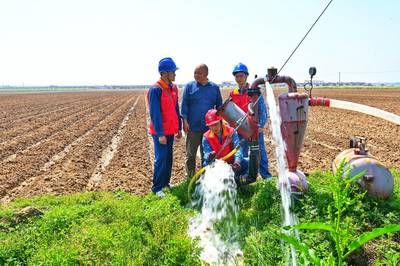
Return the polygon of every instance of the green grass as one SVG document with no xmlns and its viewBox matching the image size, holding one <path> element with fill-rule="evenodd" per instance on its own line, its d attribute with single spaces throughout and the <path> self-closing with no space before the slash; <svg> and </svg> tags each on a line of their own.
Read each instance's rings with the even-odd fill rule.
<svg viewBox="0 0 400 266">
<path fill-rule="evenodd" d="M 7 206 L 0 206 L 0 265 L 184 265 L 200 265 L 199 250 L 187 235 L 188 218 L 194 215 L 194 210 L 185 207 L 187 203 L 186 195 L 187 183 L 174 188 L 165 199 L 159 199 L 152 195 L 137 197 L 124 192 L 110 193 L 85 193 L 63 196 L 45 196 L 29 199 L 19 199 Z M 240 206 L 238 239 L 244 253 L 244 265 L 285 265 L 285 255 L 282 250 L 282 242 L 271 233 L 271 229 L 282 226 L 281 200 L 274 181 L 258 181 L 257 183 L 238 189 L 238 202 Z M 367 197 L 360 200 L 350 207 L 346 216 L 354 234 L 359 235 L 386 224 L 400 224 L 400 171 L 392 170 L 395 180 L 395 190 L 391 198 L 386 201 Z M 330 172 L 316 172 L 308 177 L 310 184 L 310 192 L 304 197 L 295 201 L 293 209 L 297 214 L 300 222 L 317 222 L 329 220 L 327 206 L 334 201 L 328 187 L 335 180 Z M 395 265 L 399 262 L 400 246 L 400 233 L 394 233 L 372 240 L 351 257 L 355 261 L 371 260 L 377 265 Z M 322 258 L 330 255 L 332 244 L 324 232 L 314 231 L 300 231 L 301 241 L 314 248 L 316 255 Z M 43 211 L 45 215 L 20 221 L 15 220 L 15 213 L 26 206 L 33 206 Z"/>
<path fill-rule="evenodd" d="M 192 214 L 192 210 L 183 208 L 176 197 L 169 196 L 161 200 L 152 195 L 142 198 L 121 192 L 116 194 L 106 193 L 86 193 L 69 196 L 44 196 L 39 198 L 19 200 L 8 207 L 0 209 L 0 265 L 75 265 L 79 264 L 87 265 L 199 265 L 198 250 L 186 234 L 188 217 Z M 43 217 L 32 218 L 17 224 L 13 220 L 13 212 L 28 205 L 41 209 L 44 213 Z"/>
</svg>

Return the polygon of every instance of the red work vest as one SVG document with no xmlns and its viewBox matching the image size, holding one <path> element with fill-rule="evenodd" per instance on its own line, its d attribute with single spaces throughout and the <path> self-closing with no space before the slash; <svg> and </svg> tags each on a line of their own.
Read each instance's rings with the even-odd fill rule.
<svg viewBox="0 0 400 266">
<path fill-rule="evenodd" d="M 248 105 L 251 101 L 251 97 L 247 94 L 247 92 L 244 94 L 240 94 L 239 91 L 238 91 L 235 90 L 230 92 L 230 96 L 233 102 L 239 107 L 246 113 L 248 112 Z"/>
<path fill-rule="evenodd" d="M 227 138 L 231 135 L 234 130 L 234 129 L 228 126 L 226 126 L 222 124 L 223 130 L 222 143 L 219 142 L 218 136 L 217 136 L 210 130 L 208 130 L 205 134 L 204 132 L 204 137 L 206 138 L 210 145 L 213 150 L 217 153 L 220 151 Z M 232 142 L 223 149 L 220 153 L 218 157 L 218 159 L 222 158 L 226 155 L 233 150 L 233 142 Z M 231 164 L 234 162 L 234 157 L 232 156 L 226 161 Z"/>
<path fill-rule="evenodd" d="M 179 123 L 178 116 L 176 112 L 176 106 L 178 99 L 178 89 L 174 83 L 171 90 L 168 85 L 162 80 L 160 80 L 153 86 L 159 87 L 162 92 L 160 102 L 161 108 L 162 124 L 164 132 L 164 135 L 173 135 L 178 133 L 179 129 Z M 155 135 L 157 134 L 150 119 L 150 134 Z M 149 94 L 147 94 L 148 102 L 149 100 Z"/>
</svg>

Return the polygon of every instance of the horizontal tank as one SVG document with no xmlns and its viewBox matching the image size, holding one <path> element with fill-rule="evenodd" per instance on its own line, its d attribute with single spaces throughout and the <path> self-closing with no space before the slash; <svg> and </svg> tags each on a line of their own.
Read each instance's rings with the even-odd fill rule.
<svg viewBox="0 0 400 266">
<path fill-rule="evenodd" d="M 394 188 L 394 180 L 392 175 L 388 169 L 376 158 L 367 152 L 369 151 L 365 149 L 365 138 L 353 138 L 350 145 L 352 148 L 342 151 L 334 160 L 332 164 L 333 172 L 335 174 L 341 162 L 344 160 L 346 164 L 344 170 L 346 170 L 351 166 L 350 176 L 354 176 L 364 171 L 366 171 L 364 175 L 358 180 L 361 187 L 368 191 L 368 195 L 386 199 L 390 197 Z"/>
</svg>

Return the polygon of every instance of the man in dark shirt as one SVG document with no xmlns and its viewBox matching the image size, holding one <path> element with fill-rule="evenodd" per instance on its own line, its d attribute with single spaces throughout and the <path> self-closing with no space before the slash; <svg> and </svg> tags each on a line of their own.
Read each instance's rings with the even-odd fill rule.
<svg viewBox="0 0 400 266">
<path fill-rule="evenodd" d="M 208 80 L 208 67 L 204 64 L 201 65 L 197 66 L 194 73 L 194 77 L 195 81 L 190 82 L 185 86 L 182 101 L 182 107 L 181 112 L 183 120 L 183 128 L 186 134 L 186 161 L 185 163 L 187 178 L 191 178 L 195 174 L 196 160 L 196 155 L 198 147 L 200 146 L 201 158 L 203 163 L 203 152 L 201 144 L 203 135 L 208 129 L 205 123 L 204 117 L 209 109 L 217 108 L 222 105 L 222 96 L 218 85 Z"/>
</svg>

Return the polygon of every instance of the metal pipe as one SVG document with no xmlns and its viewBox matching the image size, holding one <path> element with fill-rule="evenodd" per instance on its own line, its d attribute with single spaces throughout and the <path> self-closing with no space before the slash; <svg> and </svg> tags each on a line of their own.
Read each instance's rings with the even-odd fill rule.
<svg viewBox="0 0 400 266">
<path fill-rule="evenodd" d="M 254 80 L 251 85 L 250 88 L 254 89 L 258 87 L 259 85 L 264 84 L 265 84 L 266 80 L 265 78 L 258 78 Z"/>
<path fill-rule="evenodd" d="M 252 85 L 251 83 L 251 88 L 257 88 L 259 85 L 264 84 L 266 83 L 264 82 L 268 82 L 271 84 L 283 83 L 287 84 L 287 85 L 289 89 L 288 91 L 291 92 L 297 92 L 297 86 L 295 80 L 288 76 L 278 76 L 280 75 L 270 76 L 269 75 L 265 78 L 259 78 L 253 81 Z"/>
<path fill-rule="evenodd" d="M 258 132 L 255 139 L 248 142 L 250 151 L 249 158 L 249 170 L 248 174 L 247 183 L 252 183 L 256 181 L 259 170 L 260 160 L 260 154 L 259 145 L 257 137 L 258 137 Z"/>
<path fill-rule="evenodd" d="M 295 80 L 288 76 L 281 76 L 277 75 L 275 76 L 268 76 L 267 79 L 270 84 L 283 83 L 287 84 L 288 88 L 289 88 L 289 92 L 297 92 L 297 86 Z"/>
<path fill-rule="evenodd" d="M 317 97 L 313 97 L 309 98 L 309 106 L 323 106 L 330 107 L 330 100 L 329 98 Z"/>
</svg>

